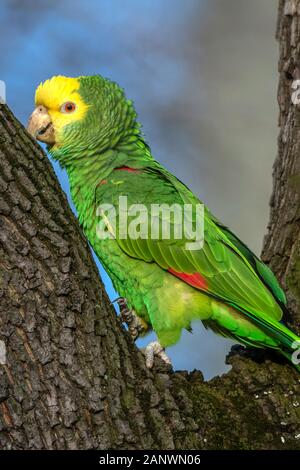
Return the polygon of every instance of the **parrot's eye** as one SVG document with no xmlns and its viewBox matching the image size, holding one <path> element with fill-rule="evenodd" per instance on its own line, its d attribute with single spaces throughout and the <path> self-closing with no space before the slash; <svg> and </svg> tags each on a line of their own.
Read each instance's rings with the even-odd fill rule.
<svg viewBox="0 0 300 470">
<path fill-rule="evenodd" d="M 60 111 L 63 113 L 72 113 L 74 112 L 76 108 L 76 104 L 73 102 L 66 102 L 61 106 Z"/>
</svg>

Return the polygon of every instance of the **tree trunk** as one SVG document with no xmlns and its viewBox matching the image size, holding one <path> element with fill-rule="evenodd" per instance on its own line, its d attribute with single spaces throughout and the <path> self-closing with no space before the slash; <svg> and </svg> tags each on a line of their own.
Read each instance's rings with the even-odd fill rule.
<svg viewBox="0 0 300 470">
<path fill-rule="evenodd" d="M 290 310 L 293 314 L 293 324 L 300 328 L 300 105 L 294 105 L 291 98 L 294 91 L 292 87 L 293 82 L 300 79 L 300 52 L 299 48 L 300 38 L 300 0 L 281 0 L 279 6 L 277 33 L 280 48 L 279 69 L 280 75 L 279 79 L 278 100 L 280 113 L 279 118 L 280 131 L 278 139 L 278 154 L 275 161 L 273 177 L 274 181 L 271 202 L 271 212 L 268 233 L 265 238 L 263 253 L 263 258 L 271 267 L 281 282 L 288 296 Z"/>
<path fill-rule="evenodd" d="M 300 449 L 300 376 L 294 368 L 273 354 L 248 352 L 240 348 L 230 356 L 231 372 L 205 383 L 200 372 L 169 372 L 158 361 L 153 373 L 145 368 L 144 359 L 122 327 L 105 293 L 87 243 L 60 187 L 48 160 L 38 145 L 34 143 L 6 106 L 0 104 L 0 338 L 6 347 L 6 363 L 0 366 L 0 448 L 5 449 L 110 449 Z M 298 73 L 300 32 L 300 1 L 282 1 L 279 6 L 278 35 L 280 46 L 280 82 L 279 87 L 280 121 L 279 151 L 274 170 L 274 189 L 269 230 L 265 243 L 264 256 L 279 276 L 286 288 L 295 325 L 299 325 L 300 281 L 299 194 L 300 140 L 299 109 L 291 103 L 291 79 Z"/>
</svg>

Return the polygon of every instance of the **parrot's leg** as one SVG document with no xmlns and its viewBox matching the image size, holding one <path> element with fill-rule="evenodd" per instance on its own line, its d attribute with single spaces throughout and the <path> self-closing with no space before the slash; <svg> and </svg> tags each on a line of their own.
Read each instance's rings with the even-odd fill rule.
<svg viewBox="0 0 300 470">
<path fill-rule="evenodd" d="M 133 340 L 136 340 L 140 334 L 144 333 L 148 329 L 146 324 L 135 314 L 134 310 L 128 308 L 127 302 L 125 298 L 120 297 L 115 301 L 118 303 L 120 310 L 120 316 L 123 323 L 127 324 L 129 332 Z"/>
<path fill-rule="evenodd" d="M 169 366 L 170 364 L 171 366 L 171 361 L 165 352 L 165 350 L 158 341 L 155 341 L 150 343 L 145 347 L 144 353 L 146 360 L 146 364 L 147 368 L 151 369 L 153 367 L 154 361 L 155 356 L 159 357 L 163 362 Z"/>
<path fill-rule="evenodd" d="M 145 322 L 141 318 L 136 315 L 134 311 L 128 307 L 126 299 L 122 297 L 115 300 L 118 304 L 120 309 L 120 315 L 122 322 L 126 323 L 128 327 L 129 332 L 134 341 L 136 340 L 140 334 L 145 333 L 149 328 Z M 150 369 L 154 366 L 154 360 L 155 356 L 159 357 L 165 364 L 169 366 L 172 364 L 171 361 L 165 352 L 165 350 L 158 341 L 154 341 L 149 343 L 143 351 L 145 356 L 146 362 L 146 367 Z"/>
</svg>

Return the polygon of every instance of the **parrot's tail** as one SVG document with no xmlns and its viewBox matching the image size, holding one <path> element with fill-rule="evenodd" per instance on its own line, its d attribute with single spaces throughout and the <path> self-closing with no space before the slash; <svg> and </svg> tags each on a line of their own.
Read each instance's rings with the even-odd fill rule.
<svg viewBox="0 0 300 470">
<path fill-rule="evenodd" d="M 283 350 L 281 350 L 281 354 L 290 361 L 300 374 L 300 339 L 299 337 L 299 342 L 298 351 L 296 350 L 292 352 L 287 352 Z"/>
<path fill-rule="evenodd" d="M 264 330 L 269 333 L 271 337 L 278 341 L 279 349 L 280 353 L 291 362 L 300 374 L 300 337 L 298 336 L 284 324 L 280 322 L 268 324 L 266 321 L 264 325 Z"/>
<path fill-rule="evenodd" d="M 270 332 L 273 338 L 279 340 L 280 350 L 281 354 L 289 360 L 300 373 L 300 337 L 298 336 L 283 323 L 279 322 L 279 323 L 270 325 Z"/>
<path fill-rule="evenodd" d="M 300 338 L 294 332 L 289 329 L 284 325 L 281 325 L 285 331 L 284 330 L 284 334 L 283 341 L 280 342 L 280 352 L 298 371 L 300 374 Z M 286 338 L 289 334 L 290 339 L 289 344 Z M 280 340 L 280 335 L 279 338 Z"/>
<path fill-rule="evenodd" d="M 298 371 L 300 374 L 300 337 L 290 329 L 282 322 L 277 321 L 269 318 L 267 319 L 260 317 L 255 316 L 249 312 L 245 311 L 244 309 L 240 309 L 242 312 L 266 333 L 275 340 L 278 345 L 277 349 L 278 349 L 283 356 L 289 360 Z"/>
</svg>

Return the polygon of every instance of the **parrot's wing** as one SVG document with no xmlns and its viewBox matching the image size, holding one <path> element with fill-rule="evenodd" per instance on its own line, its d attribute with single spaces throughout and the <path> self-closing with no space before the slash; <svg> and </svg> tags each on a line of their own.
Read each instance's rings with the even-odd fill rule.
<svg viewBox="0 0 300 470">
<path fill-rule="evenodd" d="M 194 287 L 218 299 L 249 313 L 259 319 L 280 320 L 282 316 L 282 307 L 285 302 L 285 297 L 273 273 L 237 238 L 225 227 L 223 226 L 205 208 L 204 215 L 204 241 L 202 249 L 189 249 L 190 243 L 197 240 L 197 236 L 191 239 L 183 234 L 180 238 L 172 237 L 166 240 L 160 232 L 158 239 L 148 236 L 144 238 L 137 238 L 133 236 L 121 237 L 118 231 L 114 235 L 119 245 L 129 256 L 149 262 L 155 262 L 162 268 Z M 196 216 L 196 205 L 201 202 L 177 179 L 156 164 L 138 171 L 114 171 L 105 185 L 99 186 L 97 200 L 105 200 L 104 195 L 117 206 L 119 196 L 127 194 L 127 208 L 132 204 L 141 203 L 145 209 L 145 217 L 149 216 L 151 204 L 191 204 L 194 209 L 191 216 L 194 220 Z M 177 221 L 167 212 L 158 215 L 160 223 L 169 222 L 171 228 L 170 233 L 175 234 Z M 122 224 L 121 219 L 125 220 L 119 208 L 119 223 L 122 231 Z"/>
</svg>

